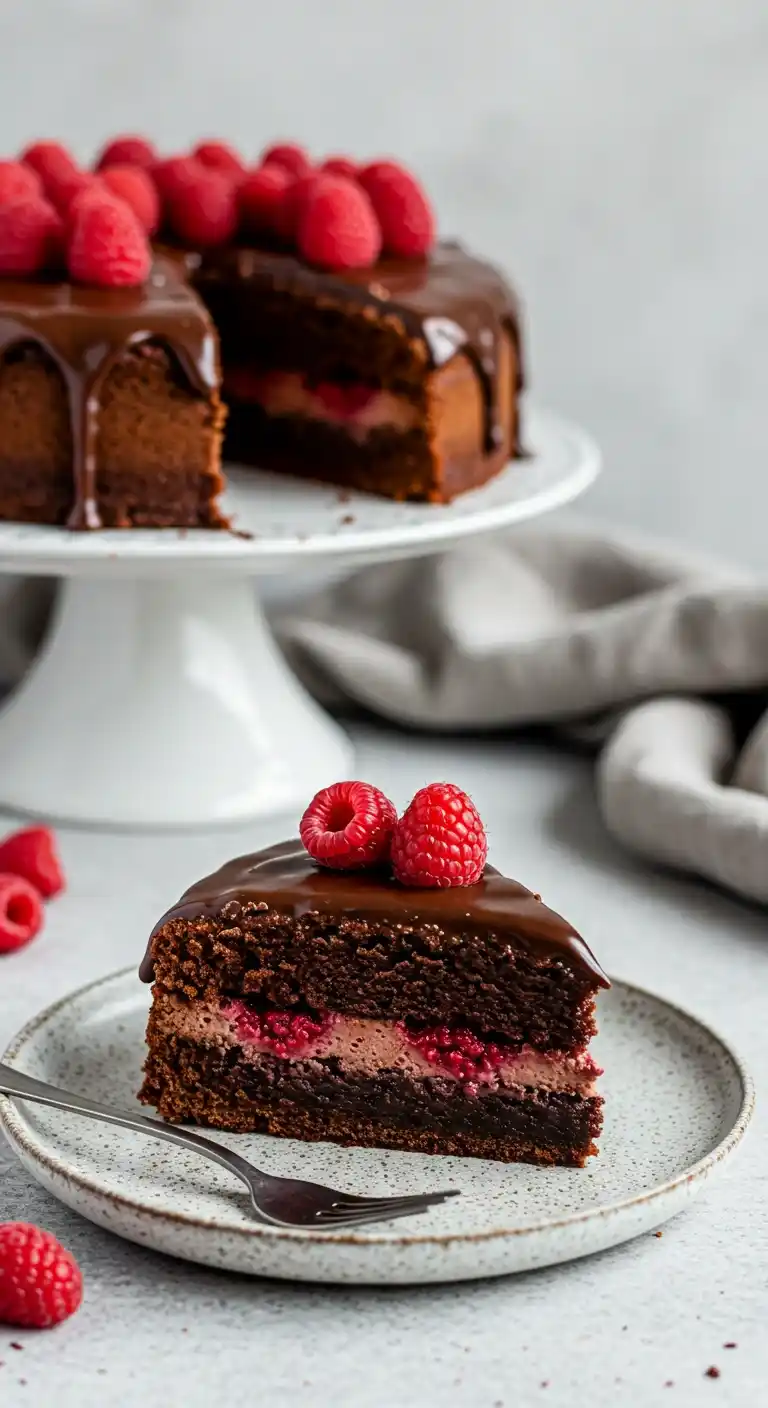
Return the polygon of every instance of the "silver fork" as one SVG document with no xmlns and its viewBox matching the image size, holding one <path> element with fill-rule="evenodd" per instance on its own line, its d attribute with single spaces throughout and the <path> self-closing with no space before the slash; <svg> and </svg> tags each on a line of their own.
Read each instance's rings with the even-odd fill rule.
<svg viewBox="0 0 768 1408">
<path fill-rule="evenodd" d="M 255 1213 L 264 1223 L 287 1228 L 343 1229 L 420 1214 L 456 1195 L 459 1190 L 389 1197 L 371 1197 L 349 1194 L 320 1184 L 271 1175 L 255 1167 L 241 1156 L 216 1142 L 184 1128 L 168 1124 L 131 1112 L 105 1106 L 36 1079 L 0 1063 L 0 1094 L 28 1100 L 68 1112 L 83 1115 L 160 1139 L 193 1151 L 227 1169 L 247 1186 Z"/>
</svg>

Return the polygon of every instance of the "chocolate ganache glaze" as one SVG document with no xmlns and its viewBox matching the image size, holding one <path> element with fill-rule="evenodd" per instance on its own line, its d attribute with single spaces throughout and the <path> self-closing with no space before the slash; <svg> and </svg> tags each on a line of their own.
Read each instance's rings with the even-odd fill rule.
<svg viewBox="0 0 768 1408">
<path fill-rule="evenodd" d="M 519 303 L 507 280 L 492 265 L 470 254 L 457 242 L 440 242 L 426 259 L 384 259 L 368 268 L 329 272 L 312 267 L 293 254 L 243 246 L 222 247 L 206 252 L 176 251 L 176 256 L 205 299 L 206 283 L 256 284 L 326 300 L 372 308 L 400 320 L 408 336 L 424 343 L 431 368 L 438 369 L 463 351 L 474 365 L 482 390 L 485 408 L 485 452 L 489 453 L 504 443 L 499 398 L 499 354 L 501 334 L 507 333 L 515 347 L 517 390 L 523 384 Z"/>
<path fill-rule="evenodd" d="M 503 932 L 510 942 L 543 958 L 554 957 L 591 975 L 596 985 L 608 988 L 609 982 L 584 940 L 562 917 L 546 907 L 536 895 L 488 865 L 480 883 L 465 887 L 409 889 L 379 871 L 334 871 L 317 867 L 298 839 L 231 860 L 213 874 L 194 884 L 154 927 L 138 974 L 144 983 L 154 980 L 152 939 L 170 919 L 214 918 L 230 901 L 261 904 L 275 912 L 298 919 L 307 914 L 354 917 L 376 924 L 418 928 L 431 923 L 447 934 Z"/>
<path fill-rule="evenodd" d="M 107 288 L 83 287 L 67 282 L 0 281 L 0 357 L 14 345 L 31 342 L 44 350 L 60 370 L 68 392 L 73 446 L 74 503 L 67 526 L 76 529 L 95 529 L 101 527 L 96 487 L 96 457 L 101 389 L 112 366 L 131 348 L 150 340 L 166 346 L 174 354 L 194 389 L 204 396 L 213 393 L 219 385 L 218 342 L 212 322 L 173 261 L 158 258 L 146 283 L 136 288 Z"/>
</svg>

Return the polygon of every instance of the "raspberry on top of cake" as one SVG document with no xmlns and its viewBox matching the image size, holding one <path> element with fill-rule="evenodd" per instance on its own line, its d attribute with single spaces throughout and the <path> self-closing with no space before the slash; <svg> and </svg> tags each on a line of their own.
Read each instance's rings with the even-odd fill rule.
<svg viewBox="0 0 768 1408">
<path fill-rule="evenodd" d="M 154 985 L 142 1099 L 167 1119 L 311 1140 L 577 1166 L 597 1151 L 603 1103 L 595 1085 L 600 1072 L 588 1048 L 595 1031 L 595 997 L 609 982 L 581 936 L 538 897 L 488 866 L 485 827 L 469 796 L 451 783 L 421 788 L 401 817 L 381 791 L 363 782 L 342 782 L 317 794 L 302 817 L 299 840 L 235 859 L 189 889 L 153 930 L 140 974 Z"/>
<path fill-rule="evenodd" d="M 437 241 L 432 206 L 420 183 L 399 163 L 388 160 L 360 163 L 340 154 L 315 163 L 297 144 L 272 144 L 251 167 L 228 144 L 210 139 L 177 156 L 161 156 L 147 139 L 130 134 L 109 141 L 91 171 L 81 169 L 59 142 L 36 142 L 15 161 L 0 161 L 0 518 L 99 526 L 224 526 L 217 498 L 223 484 L 219 450 L 224 416 L 219 390 L 229 408 L 224 451 L 242 462 L 405 499 L 448 500 L 494 475 L 518 449 L 521 360 L 518 303 L 503 275 L 453 242 Z M 160 287 L 174 287 L 178 316 L 172 328 L 161 314 Z M 160 271 L 152 262 L 152 250 L 171 259 Z"/>
</svg>

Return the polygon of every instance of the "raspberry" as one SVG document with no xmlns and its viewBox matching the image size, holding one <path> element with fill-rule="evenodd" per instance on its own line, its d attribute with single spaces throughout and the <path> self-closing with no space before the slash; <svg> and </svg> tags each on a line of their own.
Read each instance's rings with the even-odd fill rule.
<svg viewBox="0 0 768 1408">
<path fill-rule="evenodd" d="M 76 163 L 63 145 L 53 141 L 39 141 L 26 148 L 19 159 L 22 163 L 36 171 L 46 189 L 51 178 L 61 179 L 65 173 L 72 173 L 77 170 Z"/>
<path fill-rule="evenodd" d="M 260 167 L 248 174 L 239 189 L 238 196 L 241 219 L 247 231 L 253 234 L 274 234 L 278 232 L 281 208 L 287 192 L 293 183 L 291 172 L 277 164 Z"/>
<path fill-rule="evenodd" d="M 312 169 L 294 178 L 289 178 L 289 184 L 276 214 L 276 231 L 288 244 L 296 245 L 299 228 L 311 196 L 323 181 L 327 179 Z M 266 166 L 265 170 L 275 169 Z"/>
<path fill-rule="evenodd" d="M 350 180 L 355 180 L 357 175 L 358 167 L 351 159 L 341 156 L 336 156 L 327 159 L 319 166 L 318 170 L 324 173 L 343 177 Z"/>
<path fill-rule="evenodd" d="M 39 893 L 27 880 L 13 874 L 0 873 L 0 953 L 9 953 L 24 946 L 39 933 L 43 921 L 43 909 Z"/>
<path fill-rule="evenodd" d="M 0 1322 L 27 1328 L 48 1328 L 66 1319 L 79 1308 L 82 1298 L 82 1276 L 75 1260 L 50 1232 L 23 1222 L 0 1223 Z"/>
<path fill-rule="evenodd" d="M 148 277 L 151 265 L 151 252 L 146 236 L 130 207 L 115 197 L 101 199 L 89 198 L 80 204 L 71 228 L 67 253 L 67 262 L 70 275 L 75 281 L 105 287 L 125 287 L 141 285 Z"/>
<path fill-rule="evenodd" d="M 487 836 L 480 816 L 468 795 L 456 786 L 448 783 L 434 783 L 419 790 L 395 828 L 391 850 L 394 875 L 404 885 L 418 887 L 444 887 L 473 885 L 481 878 L 487 857 Z"/>
<path fill-rule="evenodd" d="M 113 139 L 107 143 L 100 153 L 94 168 L 100 172 L 114 165 L 129 165 L 149 170 L 157 159 L 156 150 L 150 142 L 138 135 L 124 135 Z"/>
<path fill-rule="evenodd" d="M 302 842 L 309 853 L 318 863 L 336 869 L 360 869 L 375 865 L 388 859 L 392 834 L 397 820 L 396 810 L 387 797 L 375 787 L 359 781 L 343 781 L 317 792 L 302 818 L 299 829 Z"/>
<path fill-rule="evenodd" d="M 161 159 L 152 166 L 150 173 L 163 202 L 168 202 L 175 193 L 198 175 L 203 167 L 195 158 L 184 154 Z"/>
<path fill-rule="evenodd" d="M 363 383 L 344 383 L 322 382 L 311 387 L 313 394 L 317 397 L 332 416 L 342 419 L 353 419 L 363 411 L 377 393 L 375 389 L 367 386 Z"/>
<path fill-rule="evenodd" d="M 130 206 L 142 227 L 148 235 L 154 234 L 159 224 L 160 214 L 160 202 L 157 189 L 150 175 L 144 170 L 135 166 L 114 164 L 104 170 L 100 179 L 104 186 Z"/>
<path fill-rule="evenodd" d="M 43 193 L 43 185 L 39 176 L 32 167 L 26 166 L 19 162 L 7 160 L 1 160 L 0 165 L 0 203 L 30 196 L 42 197 Z"/>
<path fill-rule="evenodd" d="M 403 1022 L 398 1022 L 396 1026 L 407 1042 L 418 1050 L 428 1062 L 442 1068 L 463 1082 L 488 1081 L 504 1059 L 506 1054 L 502 1046 L 493 1042 L 487 1042 L 466 1028 L 443 1026 L 427 1027 L 414 1032 Z"/>
<path fill-rule="evenodd" d="M 196 170 L 183 176 L 168 196 L 167 215 L 172 232 L 185 243 L 194 246 L 215 246 L 226 242 L 234 236 L 238 222 L 237 190 L 230 179 L 219 171 L 198 164 Z"/>
<path fill-rule="evenodd" d="M 65 240 L 69 237 L 82 211 L 90 204 L 108 202 L 116 197 L 105 187 L 99 177 L 98 185 L 81 189 L 73 198 L 62 216 L 65 230 Z"/>
<path fill-rule="evenodd" d="M 435 223 L 432 209 L 422 188 L 413 175 L 395 162 L 380 161 L 371 164 L 358 172 L 357 179 L 369 197 L 381 227 L 383 246 L 387 253 L 407 258 L 425 255 L 433 244 L 435 236 Z"/>
<path fill-rule="evenodd" d="M 232 177 L 242 177 L 245 173 L 245 164 L 240 156 L 232 146 L 224 142 L 210 140 L 199 143 L 195 148 L 193 154 L 194 158 L 203 165 L 217 170 Z"/>
<path fill-rule="evenodd" d="M 238 1041 L 257 1043 L 281 1057 L 292 1057 L 307 1049 L 330 1029 L 334 1019 L 328 1014 L 320 1013 L 309 1014 L 274 1010 L 260 1012 L 250 1007 L 240 999 L 235 999 L 221 1008 L 224 1015 L 235 1024 Z"/>
<path fill-rule="evenodd" d="M 90 172 L 76 170 L 66 171 L 59 175 L 53 175 L 49 178 L 46 189 L 48 198 L 60 213 L 64 215 L 68 212 L 74 200 L 86 192 L 104 191 L 102 177 Z"/>
<path fill-rule="evenodd" d="M 300 253 L 309 262 L 327 269 L 338 269 L 368 267 L 376 262 L 381 248 L 381 232 L 373 209 L 365 193 L 356 184 L 339 177 L 323 177 L 311 192 L 300 216 L 297 241 Z"/>
<path fill-rule="evenodd" d="M 284 374 L 263 372 L 252 367 L 229 368 L 224 374 L 223 387 L 225 396 L 244 402 L 254 401 L 264 403 L 269 401 L 276 386 L 283 383 Z"/>
<path fill-rule="evenodd" d="M 295 176 L 304 175 L 311 168 L 311 162 L 304 148 L 296 144 L 285 143 L 272 145 L 261 154 L 260 165 L 278 164 L 291 172 Z"/>
<path fill-rule="evenodd" d="M 34 274 L 57 263 L 60 255 L 63 236 L 62 219 L 44 197 L 33 196 L 16 199 L 0 205 L 0 274 L 21 276 Z"/>
<path fill-rule="evenodd" d="M 33 886 L 44 899 L 51 899 L 65 889 L 65 877 L 57 849 L 54 833 L 46 826 L 23 828 L 7 837 L 0 844 L 0 873 L 21 877 Z"/>
</svg>

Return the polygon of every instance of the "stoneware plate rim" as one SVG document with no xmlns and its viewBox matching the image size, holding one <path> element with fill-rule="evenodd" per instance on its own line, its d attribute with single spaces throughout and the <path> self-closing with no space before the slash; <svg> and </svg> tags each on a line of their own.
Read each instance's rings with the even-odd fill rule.
<svg viewBox="0 0 768 1408">
<path fill-rule="evenodd" d="M 682 1186 L 700 1182 L 740 1144 L 754 1111 L 755 1097 L 754 1083 L 741 1057 L 718 1031 L 686 1009 L 646 988 L 613 976 L 613 988 L 668 1008 L 676 1019 L 699 1030 L 709 1042 L 717 1046 L 741 1084 L 738 1113 L 729 1130 L 703 1157 L 671 1178 L 647 1190 L 619 1200 L 523 1226 L 504 1226 L 476 1232 L 416 1233 L 380 1233 L 374 1232 L 338 1234 L 301 1229 L 293 1230 L 260 1225 L 246 1226 L 210 1221 L 203 1217 L 156 1208 L 121 1192 L 105 1191 L 46 1145 L 45 1136 L 31 1133 L 24 1118 L 25 1101 L 16 1106 L 13 1097 L 0 1096 L 0 1124 L 15 1151 L 21 1148 L 32 1163 L 76 1184 L 91 1197 L 130 1209 L 141 1217 L 252 1240 L 261 1239 L 328 1245 L 412 1245 L 490 1242 L 497 1238 L 526 1238 L 571 1228 L 589 1222 L 603 1222 L 628 1210 L 667 1198 Z M 98 988 L 119 983 L 135 971 L 132 965 L 100 977 L 69 992 L 34 1015 L 13 1038 L 1 1059 L 12 1067 L 27 1045 L 45 1025 L 71 1003 L 95 992 Z"/>
</svg>

